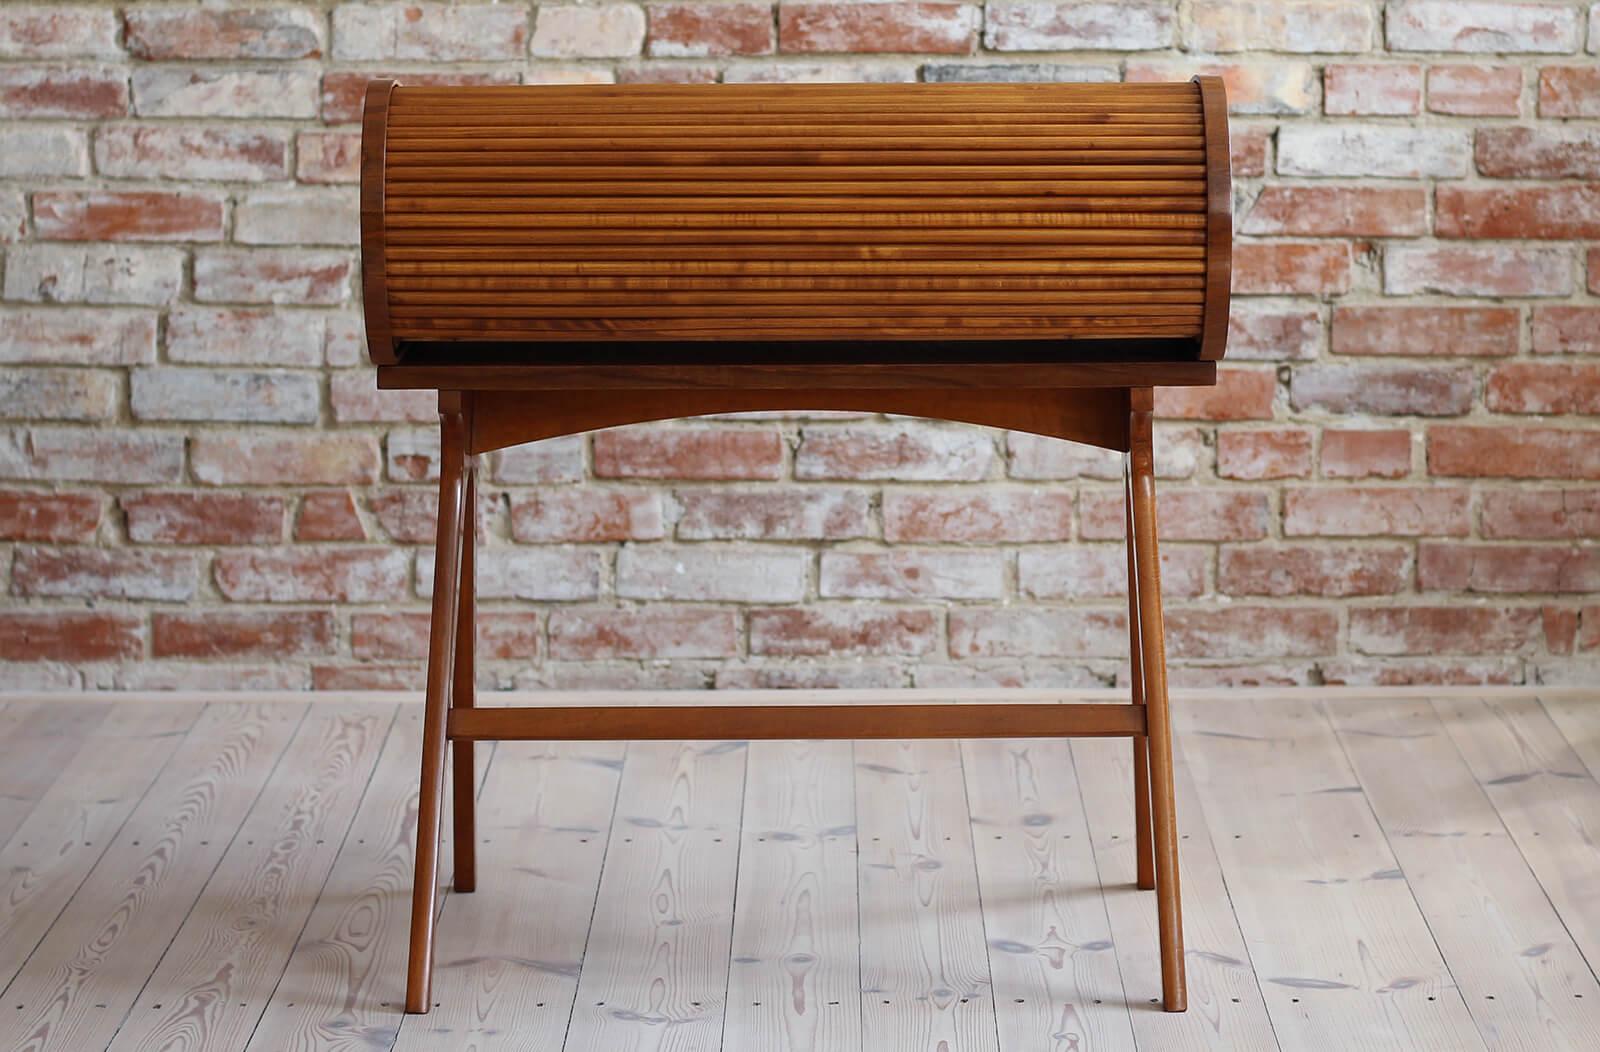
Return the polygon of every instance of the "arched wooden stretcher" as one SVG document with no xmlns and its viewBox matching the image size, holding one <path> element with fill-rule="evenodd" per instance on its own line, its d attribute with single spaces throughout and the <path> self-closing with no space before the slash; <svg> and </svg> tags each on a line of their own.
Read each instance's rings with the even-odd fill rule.
<svg viewBox="0 0 1600 1052">
<path fill-rule="evenodd" d="M 361 182 L 362 264 L 367 336 L 380 387 L 438 389 L 443 437 L 407 1011 L 428 1011 L 446 746 L 454 748 L 455 890 L 475 888 L 473 744 L 477 740 L 556 739 L 1126 736 L 1133 740 L 1139 887 L 1156 889 L 1165 1008 L 1182 1012 L 1185 995 L 1170 735 L 1157 549 L 1151 426 L 1153 386 L 1212 384 L 1226 341 L 1231 245 L 1228 133 L 1221 81 L 1203 76 L 1189 83 L 420 87 L 374 80 L 365 101 Z M 518 443 L 641 421 L 733 411 L 846 408 L 1006 427 L 1126 452 L 1132 705 L 1056 703 L 477 708 L 474 701 L 474 554 L 478 455 Z"/>
</svg>

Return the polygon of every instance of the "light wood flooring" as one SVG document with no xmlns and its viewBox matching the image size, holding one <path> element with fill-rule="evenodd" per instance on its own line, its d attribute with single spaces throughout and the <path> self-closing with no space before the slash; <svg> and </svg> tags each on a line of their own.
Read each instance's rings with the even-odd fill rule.
<svg viewBox="0 0 1600 1052">
<path fill-rule="evenodd" d="M 1600 1049 L 1600 692 L 1352 692 L 1303 690 L 1178 697 L 1179 808 L 1190 1011 L 1161 1013 L 1153 893 L 1135 890 L 1127 740 L 506 745 L 481 747 L 479 890 L 443 900 L 432 1014 L 401 1015 L 421 708 L 392 698 L 0 698 L 0 1050 L 625 1050 L 1086 1052 L 1102 1049 Z"/>
</svg>

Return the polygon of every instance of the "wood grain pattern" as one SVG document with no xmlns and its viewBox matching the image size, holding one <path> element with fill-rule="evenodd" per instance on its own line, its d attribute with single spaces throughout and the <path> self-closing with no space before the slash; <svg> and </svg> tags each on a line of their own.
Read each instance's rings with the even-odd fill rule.
<svg viewBox="0 0 1600 1052">
<path fill-rule="evenodd" d="M 1135 1048 L 1134 1036 L 1069 744 L 1064 740 L 1021 741 L 981 740 L 961 743 L 999 1040 L 1001 1052 L 1086 1052 Z"/>
<path fill-rule="evenodd" d="M 107 717 L 80 732 L 84 746 L 71 761 L 60 767 L 58 776 L 4 848 L 4 867 L 0 871 L 0 989 L 9 983 L 144 795 L 204 706 L 118 704 Z M 115 750 L 117 762 L 107 763 L 107 752 Z"/>
<path fill-rule="evenodd" d="M 416 706 L 402 706 L 393 723 L 347 836 L 283 973 L 247 1047 L 264 1052 L 326 1052 L 386 1048 L 394 1041 L 402 1016 L 405 939 L 417 812 L 416 757 L 421 745 L 421 713 Z"/>
<path fill-rule="evenodd" d="M 260 796 L 210 877 L 205 892 L 184 921 L 108 1049 L 118 1052 L 174 1052 L 238 1047 L 246 1041 L 266 1006 L 266 977 L 280 977 L 314 901 L 292 891 L 303 886 L 322 886 L 370 777 L 396 708 L 382 704 L 311 713 L 290 745 L 285 760 L 294 768 L 272 783 L 277 790 Z"/>
<path fill-rule="evenodd" d="M 619 743 L 497 745 L 483 783 L 478 852 L 487 877 L 483 889 L 471 895 L 448 894 L 443 901 L 437 949 L 436 1005 L 427 1016 L 407 1015 L 401 1025 L 395 1052 L 431 1052 L 436 1049 L 560 1049 L 573 1009 L 623 766 L 624 746 Z"/>
<path fill-rule="evenodd" d="M 1356 702 L 1326 707 L 1409 886 L 1489 1048 L 1527 1051 L 1600 1049 L 1600 986 L 1543 890 L 1426 698 L 1401 702 Z"/>
<path fill-rule="evenodd" d="M 161 959 L 151 948 L 167 946 L 184 923 L 223 854 L 271 776 L 280 773 L 278 762 L 305 714 L 305 705 L 227 703 L 210 705 L 6 991 L 8 1011 L 0 1016 L 0 1034 L 14 1050 L 78 1052 L 106 1047 Z"/>
<path fill-rule="evenodd" d="M 718 1048 L 723 1030 L 747 746 L 741 742 L 703 743 L 634 743 L 628 751 L 566 1047 L 630 1052 L 646 1049 L 673 1052 Z"/>
<path fill-rule="evenodd" d="M 1313 703 L 1241 698 L 1188 707 L 1186 753 L 1212 828 L 1227 885 L 1280 1043 L 1290 1049 L 1484 1049 L 1485 1045 L 1331 727 Z"/>
<path fill-rule="evenodd" d="M 0 713 L 0 741 L 7 745 L 7 762 L 0 765 L 0 845 L 6 844 L 59 775 L 62 769 L 84 745 L 85 739 L 110 712 L 110 707 L 102 703 L 44 698 L 11 702 Z"/>
<path fill-rule="evenodd" d="M 1074 741 L 1071 746 L 1120 969 L 1139 1047 L 1174 1052 L 1209 1052 L 1224 1048 L 1238 1052 L 1268 1052 L 1279 1048 L 1213 843 L 1208 819 L 1181 754 L 1175 763 L 1176 799 L 1181 839 L 1180 865 L 1184 890 L 1188 1008 L 1183 1015 L 1156 1012 L 1160 996 L 1157 916 L 1151 897 L 1137 887 L 1137 843 L 1133 803 L 1125 788 L 1132 774 L 1132 759 L 1123 744 L 1106 741 Z"/>
<path fill-rule="evenodd" d="M 1220 80 L 1175 84 L 613 85 L 440 88 L 373 83 L 364 116 L 362 243 L 373 361 L 390 365 L 404 341 L 619 341 L 846 340 L 1166 338 L 1220 355 L 1225 327 L 1228 230 L 1227 132 Z M 1180 278 L 1168 296 L 1082 292 L 1072 300 L 1022 284 L 953 301 L 935 286 L 905 285 L 893 302 L 859 294 L 873 282 L 911 277 L 1046 279 L 1075 275 Z M 793 278 L 792 288 L 750 286 L 761 278 Z"/>
<path fill-rule="evenodd" d="M 995 1015 L 959 743 L 940 741 L 858 742 L 855 747 L 859 890 L 863 926 L 861 934 L 862 1030 L 865 1050 L 906 1052 L 945 1048 L 974 1052 L 998 1049 Z"/>
<path fill-rule="evenodd" d="M 841 1052 L 862 1049 L 855 813 L 851 744 L 843 742 L 756 742 L 749 745 L 726 1016 L 722 1046 L 790 1052 Z"/>
</svg>

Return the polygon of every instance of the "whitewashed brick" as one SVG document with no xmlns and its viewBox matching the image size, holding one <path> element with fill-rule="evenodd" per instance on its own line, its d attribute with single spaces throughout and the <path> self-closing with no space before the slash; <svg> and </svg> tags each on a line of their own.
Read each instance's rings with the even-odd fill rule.
<svg viewBox="0 0 1600 1052">
<path fill-rule="evenodd" d="M 182 287 L 184 252 L 177 248 L 98 245 L 33 244 L 14 247 L 7 255 L 3 296 L 9 300 L 67 303 L 164 305 L 173 301 Z"/>
<path fill-rule="evenodd" d="M 0 177 L 33 177 L 56 176 L 79 177 L 88 174 L 88 152 L 86 136 L 82 131 L 63 127 L 34 127 L 15 125 L 0 130 Z"/>
<path fill-rule="evenodd" d="M 1175 43 L 1176 22 L 1171 4 L 1146 2 L 1113 3 L 1102 0 L 1064 3 L 996 1 L 985 5 L 985 46 L 1001 51 L 1098 50 L 1133 51 L 1167 48 Z"/>
<path fill-rule="evenodd" d="M 248 372 L 176 367 L 135 369 L 131 376 L 131 406 L 138 419 L 315 424 L 319 413 L 320 383 L 314 374 L 291 372 Z"/>
<path fill-rule="evenodd" d="M 324 315 L 313 311 L 212 308 L 185 305 L 175 308 L 168 316 L 166 331 L 166 351 L 168 360 L 181 363 L 224 365 L 318 366 L 323 362 Z"/>
<path fill-rule="evenodd" d="M 1185 44 L 1191 51 L 1232 52 L 1256 50 L 1304 53 L 1356 53 L 1366 51 L 1373 41 L 1376 17 L 1369 5 L 1341 0 L 1314 0 L 1308 3 L 1291 0 L 1196 0 L 1187 6 L 1184 30 Z"/>
<path fill-rule="evenodd" d="M 596 599 L 600 594 L 601 552 L 586 548 L 564 547 L 510 548 L 491 545 L 478 547 L 476 581 L 479 596 L 486 599 L 510 599 L 569 602 Z M 416 590 L 422 597 L 431 597 L 435 570 L 435 553 L 430 547 L 417 555 Z"/>
<path fill-rule="evenodd" d="M 520 4 L 475 4 L 419 3 L 376 5 L 344 4 L 333 12 L 333 57 L 348 60 L 489 61 L 522 58 L 527 42 L 527 7 Z"/>
<path fill-rule="evenodd" d="M 1472 156 L 1471 132 L 1463 128 L 1417 128 L 1394 125 L 1340 125 L 1315 126 L 1285 125 L 1278 132 L 1277 170 L 1280 175 L 1321 176 L 1370 176 L 1408 178 L 1429 177 L 1461 177 L 1469 174 Z"/>
<path fill-rule="evenodd" d="M 320 77 L 313 69 L 275 70 L 229 70 L 156 67 L 133 70 L 133 100 L 135 112 L 144 117 L 218 117 L 311 118 L 317 115 Z"/>
<path fill-rule="evenodd" d="M 1566 3 L 1500 2 L 1493 0 L 1407 0 L 1389 4 L 1386 13 L 1386 40 L 1390 51 L 1438 51 L 1480 53 L 1567 53 L 1577 50 L 1581 12 Z"/>
<path fill-rule="evenodd" d="M 177 126 L 162 124 L 119 124 L 102 127 L 95 134 L 94 149 L 95 165 L 100 174 L 114 178 L 156 178 L 182 180 L 263 181 L 288 177 L 289 133 L 285 129 Z"/>
<path fill-rule="evenodd" d="M 154 361 L 156 345 L 156 315 L 152 312 L 128 310 L 74 310 L 19 308 L 0 310 L 0 362 L 9 364 L 26 363 L 49 363 L 87 365 L 133 365 Z"/>
<path fill-rule="evenodd" d="M 357 188 L 337 188 L 253 191 L 237 204 L 235 211 L 234 240 L 246 244 L 279 245 L 309 244 L 322 245 L 355 245 L 359 243 L 359 205 Z"/>
<path fill-rule="evenodd" d="M 112 7 L 87 4 L 8 4 L 0 8 L 0 58 L 14 59 L 115 58 L 123 55 L 117 40 L 119 27 L 116 10 Z"/>
<path fill-rule="evenodd" d="M 587 58 L 626 57 L 638 54 L 642 48 L 646 25 L 643 8 L 632 4 L 604 4 L 589 6 L 558 6 L 541 4 L 537 11 L 530 51 L 534 56 L 549 58 Z"/>
<path fill-rule="evenodd" d="M 620 598 L 641 599 L 719 600 L 741 602 L 797 602 L 804 599 L 810 555 L 804 550 L 755 550 L 700 546 L 664 548 L 652 547 L 625 547 L 617 556 L 617 593 Z"/>
<path fill-rule="evenodd" d="M 115 414 L 118 397 L 118 383 L 114 373 L 100 370 L 36 368 L 10 368 L 0 371 L 0 418 L 12 420 L 40 419 L 86 421 L 110 419 Z"/>
</svg>

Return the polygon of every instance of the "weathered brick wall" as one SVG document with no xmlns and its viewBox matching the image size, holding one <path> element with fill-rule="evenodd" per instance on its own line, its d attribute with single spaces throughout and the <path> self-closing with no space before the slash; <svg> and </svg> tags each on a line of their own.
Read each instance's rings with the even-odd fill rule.
<svg viewBox="0 0 1600 1052">
<path fill-rule="evenodd" d="M 992 3 L 703 3 L 0 6 L 0 239 L 4 257 L 0 389 L 0 682 L 13 687 L 417 687 L 424 641 L 437 444 L 429 396 L 378 395 L 363 359 L 355 268 L 357 111 L 363 79 L 379 72 L 444 82 L 840 79 L 1166 79 L 1219 71 L 1232 92 L 1238 240 L 1233 344 L 1217 390 L 1162 392 L 1161 463 L 1170 649 L 1180 682 L 1514 682 L 1573 679 L 1600 667 L 1600 431 L 1600 5 L 1469 0 Z M 491 458 L 483 566 L 485 682 L 498 685 L 1093 684 L 1119 677 L 1125 652 L 1119 460 L 1053 441 L 929 422 L 820 414 L 704 420 L 546 442 Z"/>
</svg>

